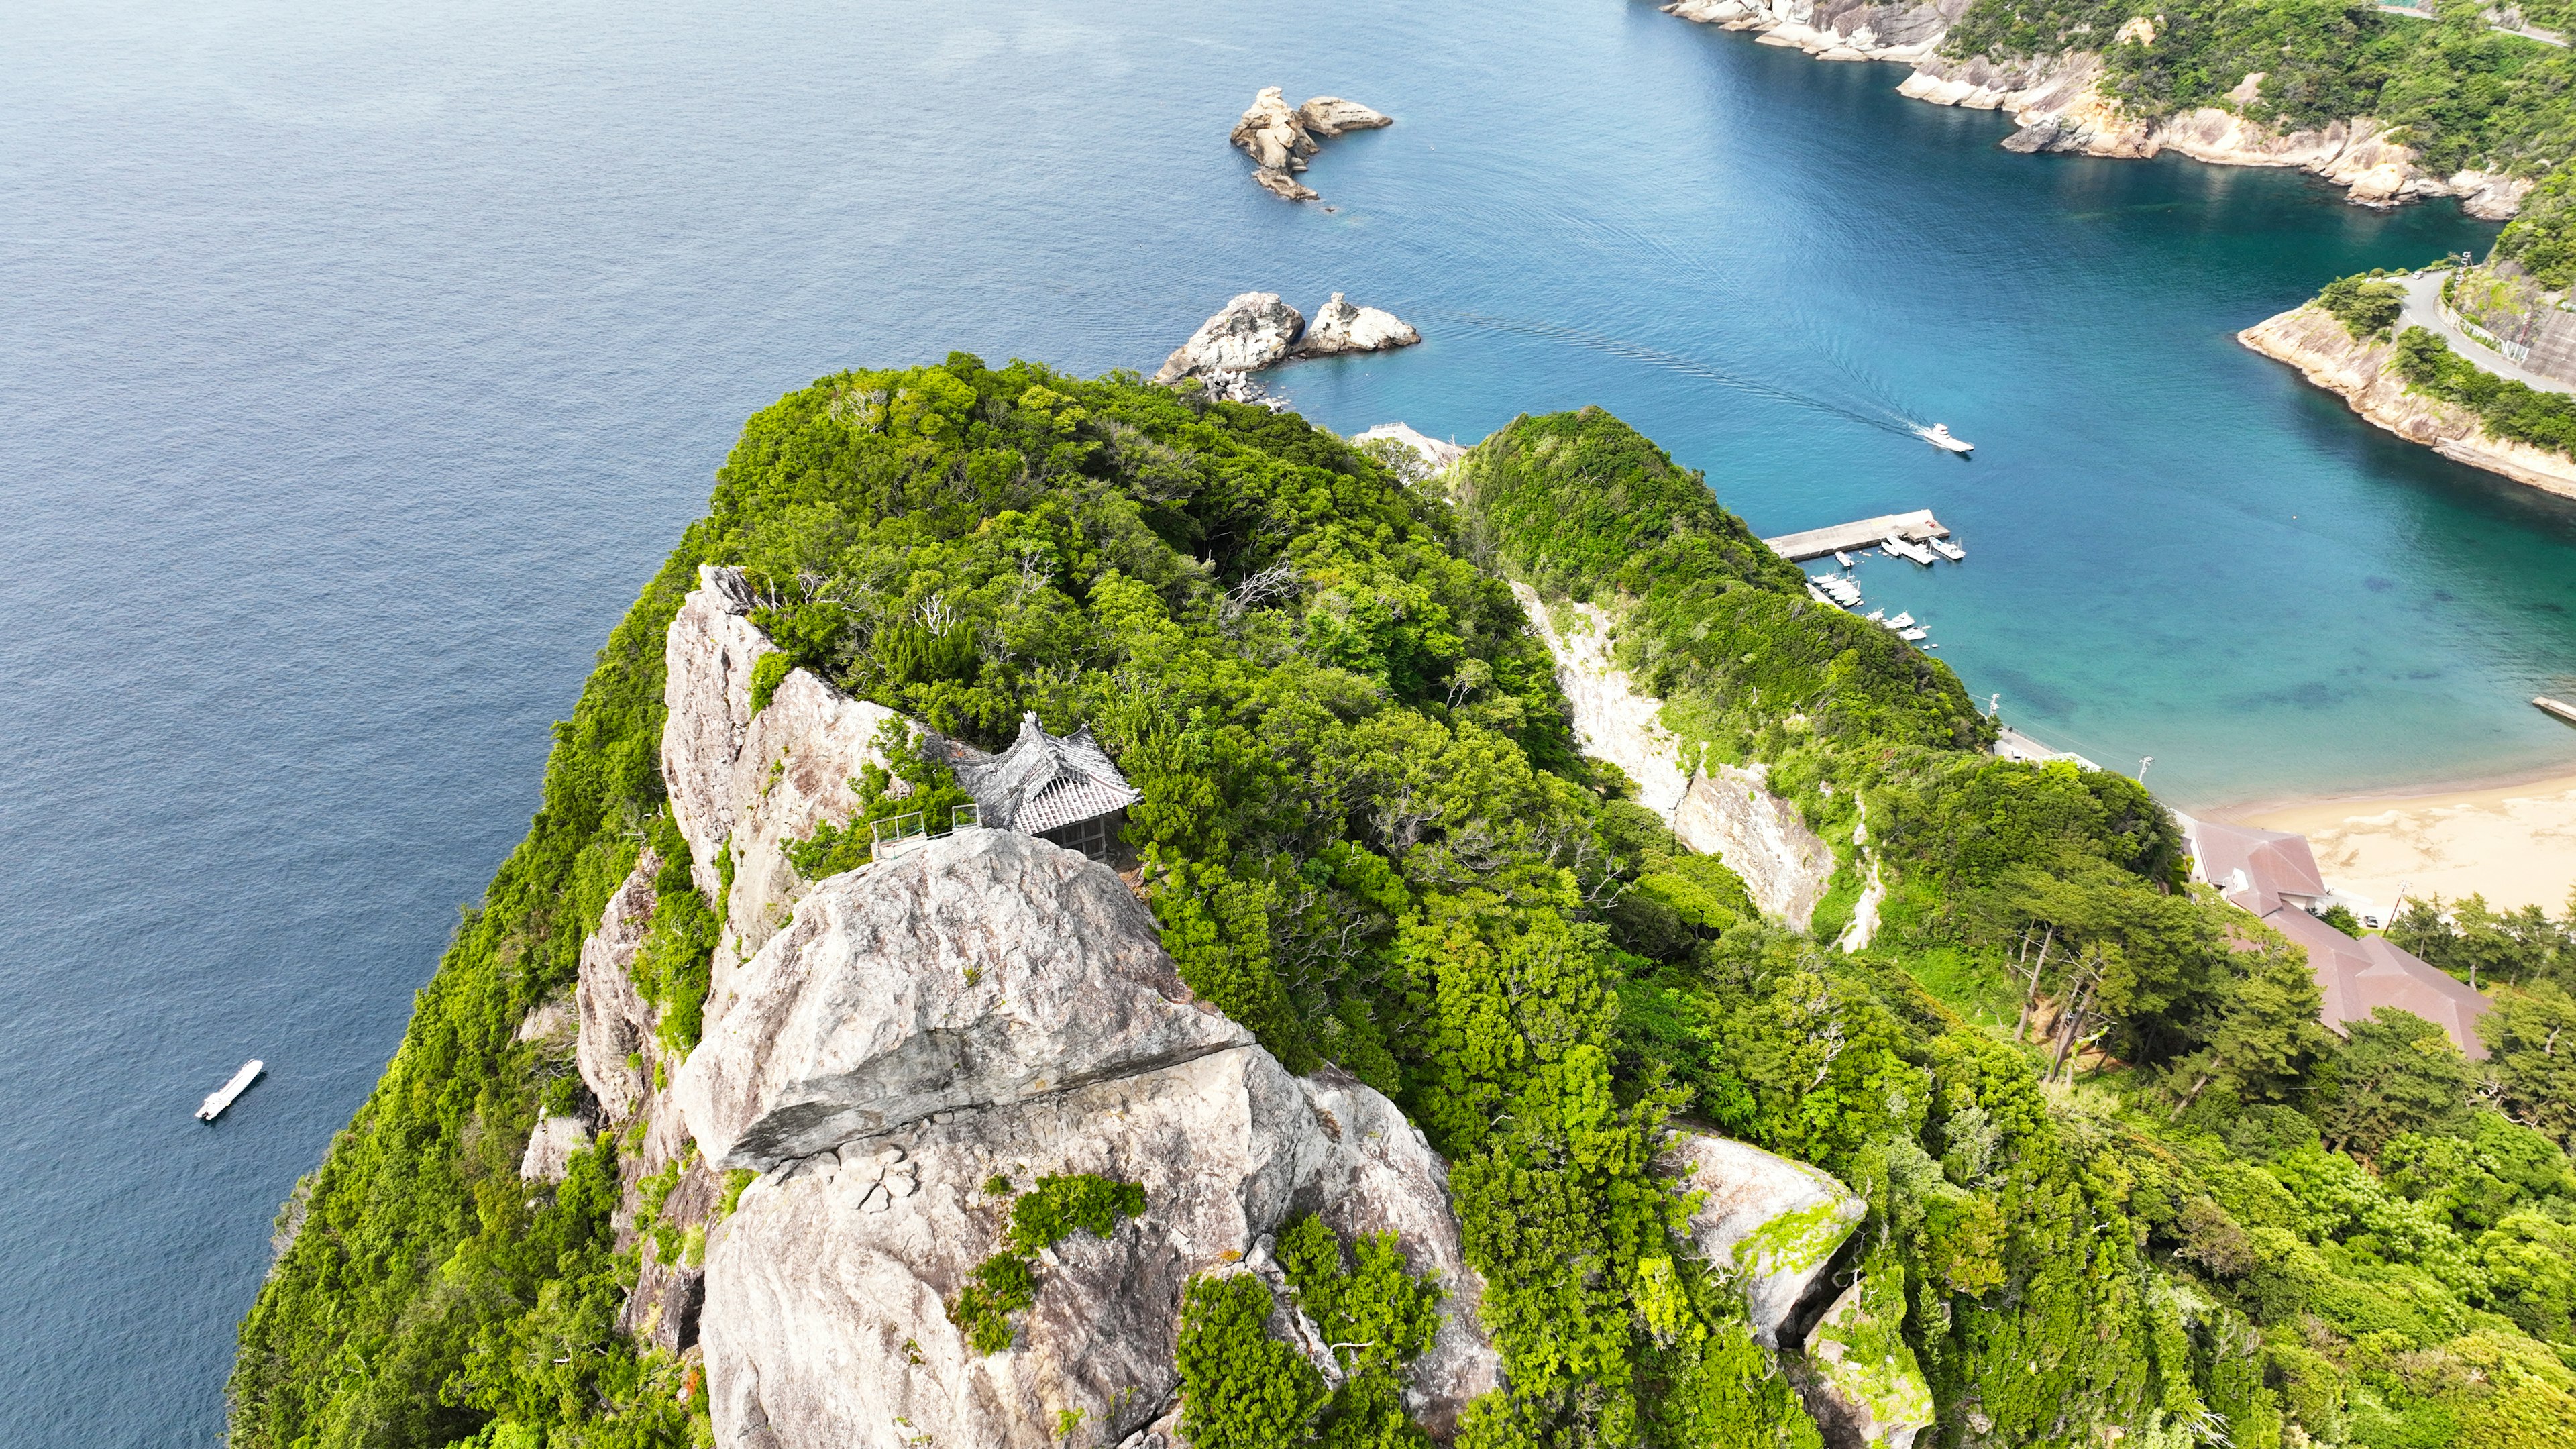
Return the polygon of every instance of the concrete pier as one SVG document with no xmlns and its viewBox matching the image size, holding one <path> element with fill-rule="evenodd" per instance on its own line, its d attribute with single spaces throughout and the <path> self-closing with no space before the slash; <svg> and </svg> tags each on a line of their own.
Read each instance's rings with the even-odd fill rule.
<svg viewBox="0 0 2576 1449">
<path fill-rule="evenodd" d="M 1765 544 L 1794 563 L 1827 556 L 1839 551 L 1878 547 L 1891 533 L 1911 541 L 1948 537 L 1950 533 L 1928 509 L 1883 516 L 1766 539 Z"/>
</svg>

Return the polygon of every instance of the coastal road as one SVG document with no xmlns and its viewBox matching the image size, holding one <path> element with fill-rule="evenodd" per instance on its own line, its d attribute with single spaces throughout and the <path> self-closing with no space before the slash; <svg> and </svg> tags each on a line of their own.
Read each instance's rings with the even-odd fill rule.
<svg viewBox="0 0 2576 1449">
<path fill-rule="evenodd" d="M 2570 384 L 2516 365 L 2484 343 L 2468 335 L 2445 314 L 2440 301 L 2441 286 L 2448 273 L 2437 270 L 2407 280 L 2398 331 L 2410 326 L 2422 326 L 2444 338 L 2455 352 L 2489 373 L 2521 382 L 2537 390 L 2566 394 L 2576 391 Z"/>
</svg>

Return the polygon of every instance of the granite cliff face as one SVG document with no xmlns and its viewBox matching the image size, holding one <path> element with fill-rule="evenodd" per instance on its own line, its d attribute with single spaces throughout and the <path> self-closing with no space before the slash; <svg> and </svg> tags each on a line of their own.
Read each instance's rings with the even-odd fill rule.
<svg viewBox="0 0 2576 1449">
<path fill-rule="evenodd" d="M 2373 118 L 2361 117 L 2316 129 L 2282 133 L 2228 109 L 2204 107 L 2151 122 L 2130 119 L 2102 90 L 2102 56 L 2085 50 L 2017 60 L 1942 56 L 1940 44 L 1974 0 L 1943 0 L 1907 5 L 1808 0 L 1676 0 L 1662 8 L 1684 20 L 1758 32 L 1759 43 L 1798 48 L 1821 60 L 1895 62 L 1915 67 L 1898 88 L 1902 95 L 1936 104 L 2009 112 L 2022 129 L 2002 144 L 2019 152 L 2070 152 L 2104 157 L 2143 158 L 2171 149 L 2210 164 L 2301 168 L 2342 187 L 2359 204 L 2383 206 L 2425 197 L 2457 196 L 2471 215 L 2496 221 L 2513 216 L 2533 182 L 2468 169 L 2444 177 L 2422 169 L 2416 154 Z M 2259 71 L 2246 77 L 2229 95 L 2236 106 L 2254 103 L 2264 77 Z M 2114 45 L 2131 38 L 2131 28 L 2154 23 L 2142 17 L 2121 30 Z"/>
<path fill-rule="evenodd" d="M 856 803 L 848 785 L 892 716 L 791 671 L 757 713 L 749 707 L 752 666 L 774 649 L 746 617 L 752 600 L 731 570 L 706 569 L 669 632 L 663 766 L 696 888 L 728 916 L 701 1040 L 683 1055 L 633 978 L 667 864 L 646 849 L 584 945 L 575 998 L 532 1013 L 528 1029 L 567 1047 L 598 1104 L 589 1119 L 550 1118 L 531 1139 L 522 1170 L 547 1178 L 597 1129 L 625 1136 L 622 1235 L 644 1261 L 620 1327 L 702 1365 L 718 1442 L 753 1449 L 950 1444 L 1049 1447 L 1071 1421 L 1126 1449 L 1177 1449 L 1175 1340 L 1185 1284 L 1196 1274 L 1255 1273 L 1284 1291 L 1274 1235 L 1310 1212 L 1346 1237 L 1392 1231 L 1409 1267 L 1446 1287 L 1439 1330 L 1406 1379 L 1407 1411 L 1444 1441 L 1467 1403 L 1503 1382 L 1447 1190 L 1448 1168 L 1390 1100 L 1330 1066 L 1300 1079 L 1182 984 L 1149 913 L 1109 868 L 1031 836 L 968 829 L 816 883 L 797 878 L 783 846 Z M 1790 1359 L 1859 1202 L 1817 1170 L 1711 1136 L 1676 1134 L 1673 1170 L 1706 1196 L 1690 1229 L 1699 1251 L 1741 1272 L 1759 1332 Z M 970 1273 L 998 1249 L 1011 1198 L 992 1186 L 1084 1172 L 1140 1185 L 1147 1206 L 1104 1238 L 1076 1231 L 1039 1256 L 1036 1295 L 1001 1352 L 979 1353 L 947 1315 Z M 1333 1381 L 1341 1370 L 1301 1316 L 1283 1307 L 1272 1326 Z M 1812 1398 L 1827 1380 L 1799 1367 Z"/>
<path fill-rule="evenodd" d="M 1556 660 L 1558 682 L 1568 697 L 1583 752 L 1616 764 L 1638 785 L 1637 801 L 1664 817 L 1678 838 L 1695 852 L 1718 855 L 1741 879 L 1762 912 L 1805 930 L 1836 866 L 1832 850 L 1807 826 L 1794 805 L 1768 792 L 1766 768 L 1725 765 L 1685 770 L 1678 742 L 1659 720 L 1663 701 L 1642 692 L 1610 656 L 1614 619 L 1598 605 L 1572 602 L 1564 606 L 1565 629 L 1535 591 L 1515 582 L 1512 591 Z M 1867 943 L 1865 931 L 1851 949 Z"/>
<path fill-rule="evenodd" d="M 2409 391 L 2404 380 L 2389 369 L 2393 344 L 2355 339 L 2339 320 L 2312 303 L 2275 316 L 2237 334 L 2242 345 L 2298 368 L 2310 383 L 2341 395 L 2354 411 L 2380 427 L 2451 458 L 2563 496 L 2576 497 L 2576 460 L 2488 433 L 2470 409 Z"/>
</svg>

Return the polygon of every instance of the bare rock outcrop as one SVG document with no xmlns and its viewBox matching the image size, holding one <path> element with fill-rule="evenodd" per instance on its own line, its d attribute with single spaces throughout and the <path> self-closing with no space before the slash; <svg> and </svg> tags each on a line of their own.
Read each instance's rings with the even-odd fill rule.
<svg viewBox="0 0 2576 1449">
<path fill-rule="evenodd" d="M 1807 826 L 1797 807 L 1767 790 L 1767 767 L 1758 763 L 1750 766 L 1717 765 L 1694 775 L 1671 819 L 1676 836 L 1696 851 L 1720 855 L 1744 882 L 1753 901 L 1765 914 L 1806 929 L 1836 867 L 1832 849 Z"/>
<path fill-rule="evenodd" d="M 804 669 L 789 670 L 756 715 L 751 706 L 752 669 L 776 648 L 749 619 L 750 592 L 738 570 L 702 565 L 699 589 L 691 591 L 670 627 L 666 642 L 666 722 L 660 754 L 673 817 L 690 846 L 695 882 L 711 901 L 722 888 L 718 856 L 730 852 L 732 883 L 724 904 L 727 926 L 716 952 L 707 1014 L 712 1022 L 733 999 L 733 974 L 787 919 L 797 899 L 810 887 L 785 856 L 786 843 L 810 836 L 821 823 L 846 821 L 860 807 L 855 782 L 866 763 L 884 763 L 876 746 L 881 728 L 900 717 L 878 704 L 856 700 Z"/>
<path fill-rule="evenodd" d="M 2389 368 L 2393 344 L 2355 339 L 2338 319 L 2312 303 L 2272 317 L 2237 334 L 2244 346 L 2298 368 L 2311 383 L 2341 395 L 2354 411 L 2378 426 L 2453 459 L 2563 496 L 2576 497 L 2576 459 L 2489 434 L 2471 409 L 2415 393 Z"/>
<path fill-rule="evenodd" d="M 1394 1230 L 1414 1270 L 1438 1273 L 1451 1291 L 1441 1334 L 1410 1375 L 1409 1408 L 1434 1429 L 1499 1380 L 1499 1361 L 1475 1320 L 1481 1289 L 1463 1261 L 1443 1164 L 1385 1097 L 1334 1070 L 1294 1079 L 1238 1026 L 1188 999 L 1150 918 L 1109 868 L 1031 836 L 967 830 L 824 883 L 744 971 L 742 1001 L 682 1068 L 676 1095 L 712 1163 L 766 1169 L 710 1242 L 701 1332 L 720 1441 L 805 1446 L 918 1442 L 1048 1446 L 1072 1412 L 1112 1444 L 1164 1414 L 1178 1386 L 1171 1353 L 1188 1278 L 1256 1257 L 1291 1216 L 1314 1211 L 1344 1235 Z M 1043 1256 L 1038 1292 L 1009 1351 L 978 1354 L 946 1316 L 946 1304 L 997 1245 L 1006 1203 L 983 1192 L 997 1174 L 1024 1188 L 1045 1174 L 1087 1171 L 1142 1185 L 1147 1210 L 1105 1239 L 1076 1232 Z"/>
<path fill-rule="evenodd" d="M 1357 306 L 1346 301 L 1343 294 L 1336 292 L 1319 311 L 1292 352 L 1299 356 L 1321 356 L 1392 349 L 1419 344 L 1419 332 L 1390 313 L 1374 307 Z"/>
<path fill-rule="evenodd" d="M 1152 380 L 1168 385 L 1184 378 L 1255 371 L 1285 360 L 1306 330 L 1305 317 L 1274 292 L 1248 292 L 1235 296 L 1168 356 Z"/>
<path fill-rule="evenodd" d="M 1294 179 L 1294 174 L 1307 170 L 1307 159 L 1317 152 L 1319 140 L 1336 137 L 1353 130 L 1374 129 L 1392 124 L 1392 119 L 1362 104 L 1333 96 L 1318 96 L 1293 109 L 1286 104 L 1281 87 L 1265 87 L 1231 130 L 1228 141 L 1254 159 L 1254 182 L 1286 200 L 1317 200 L 1317 193 Z"/>
<path fill-rule="evenodd" d="M 1768 792 L 1766 768 L 1717 765 L 1710 771 L 1684 771 L 1677 740 L 1660 722 L 1661 700 L 1641 692 L 1610 655 L 1613 618 L 1597 604 L 1565 604 L 1563 629 L 1536 591 L 1515 582 L 1513 593 L 1555 659 L 1557 676 L 1570 704 L 1582 751 L 1618 765 L 1638 787 L 1637 801 L 1665 817 L 1679 840 L 1695 852 L 1718 855 L 1744 882 L 1755 903 L 1764 913 L 1805 930 L 1835 866 L 1832 850 L 1806 826 L 1795 806 Z"/>
<path fill-rule="evenodd" d="M 599 1101 L 604 1122 L 620 1126 L 634 1118 L 652 1087 L 645 1056 L 652 1043 L 654 1019 L 631 978 L 631 968 L 647 931 L 656 900 L 653 881 L 660 862 L 648 848 L 606 906 L 599 925 L 581 946 L 575 1004 L 578 1025 L 574 1060 L 584 1083 Z"/>
<path fill-rule="evenodd" d="M 1865 1202 L 1824 1171 L 1726 1138 L 1682 1132 L 1673 1144 L 1684 1188 L 1706 1195 L 1689 1222 L 1692 1241 L 1711 1262 L 1734 1265 L 1744 1276 L 1743 1287 L 1757 1341 L 1767 1347 L 1781 1346 L 1798 1308 L 1865 1212 Z"/>
<path fill-rule="evenodd" d="M 572 1155 L 590 1144 L 587 1125 L 581 1118 L 573 1116 L 548 1116 L 539 1120 L 523 1153 L 519 1173 L 522 1180 L 541 1183 L 559 1182 L 565 1177 Z"/>
<path fill-rule="evenodd" d="M 1940 44 L 1973 0 L 1934 0 L 1911 4 L 1870 3 L 1866 0 L 1673 0 L 1664 11 L 1693 22 L 1758 32 L 1758 43 L 1797 48 L 1822 61 L 1891 61 L 1916 68 L 1898 88 L 1902 95 L 1936 104 L 2009 111 L 2022 128 L 2001 144 L 2017 152 L 2070 152 L 2103 157 L 2145 158 L 2169 148 L 2210 164 L 2298 168 L 2344 187 L 2357 204 L 2384 206 L 2422 197 L 2457 196 L 2472 216 L 2498 221 L 2514 215 L 2533 182 L 2469 169 L 2445 176 L 2423 170 L 2418 155 L 2374 118 L 2361 117 L 2283 134 L 2234 110 L 2207 106 L 2150 123 L 2129 118 L 2102 89 L 2102 56 L 2089 50 L 2012 60 L 1941 55 Z M 2229 99 L 2240 109 L 2258 101 L 2265 76 L 2257 71 L 2230 90 Z M 2139 16 L 2122 27 L 2111 43 L 2153 39 L 2155 21 Z"/>
<path fill-rule="evenodd" d="M 1901 1292 L 1886 1292 L 1887 1286 L 1865 1278 L 1846 1287 L 1820 1317 L 1806 1339 L 1804 1373 L 1796 1375 L 1803 1398 L 1830 1443 L 1857 1444 L 1873 1449 L 1911 1449 L 1920 1433 L 1934 1423 L 1935 1402 L 1917 1360 L 1899 1332 L 1905 1306 Z"/>
<path fill-rule="evenodd" d="M 737 999 L 677 1073 L 676 1093 L 701 1150 L 719 1166 L 765 1169 L 939 1112 L 1013 1102 L 1251 1042 L 1244 1029 L 1189 997 L 1144 908 L 1113 872 L 1048 842 L 1002 830 L 966 830 L 825 882 L 737 976 Z"/>
</svg>

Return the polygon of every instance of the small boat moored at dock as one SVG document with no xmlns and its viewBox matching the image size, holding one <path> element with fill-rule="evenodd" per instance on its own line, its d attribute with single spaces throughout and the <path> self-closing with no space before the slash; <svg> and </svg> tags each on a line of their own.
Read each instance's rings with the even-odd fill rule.
<svg viewBox="0 0 2576 1449">
<path fill-rule="evenodd" d="M 211 1123 L 225 1111 L 264 1072 L 264 1061 L 254 1058 L 245 1062 L 224 1085 L 206 1097 L 195 1115 L 199 1120 Z"/>
<path fill-rule="evenodd" d="M 1963 455 L 1973 452 L 1973 445 L 1950 434 L 1945 424 L 1936 423 L 1928 427 L 1917 426 L 1912 430 L 1915 435 L 1943 450 Z"/>
<path fill-rule="evenodd" d="M 1926 540 L 1926 546 L 1939 555 L 1953 562 L 1963 562 L 1965 557 L 1964 550 L 1949 539 L 1936 537 Z"/>
<path fill-rule="evenodd" d="M 2536 707 L 2566 723 L 2576 726 L 2576 706 L 2545 695 L 2535 697 L 2532 702 Z"/>
<path fill-rule="evenodd" d="M 1848 552 L 1842 551 L 1836 551 L 1833 556 L 1838 564 L 1844 569 L 1849 570 L 1855 566 L 1854 560 Z"/>
<path fill-rule="evenodd" d="M 1906 559 L 1915 563 L 1928 566 L 1935 562 L 1934 555 L 1930 551 L 1891 532 L 1882 542 L 1882 548 L 1891 556 Z"/>
</svg>

